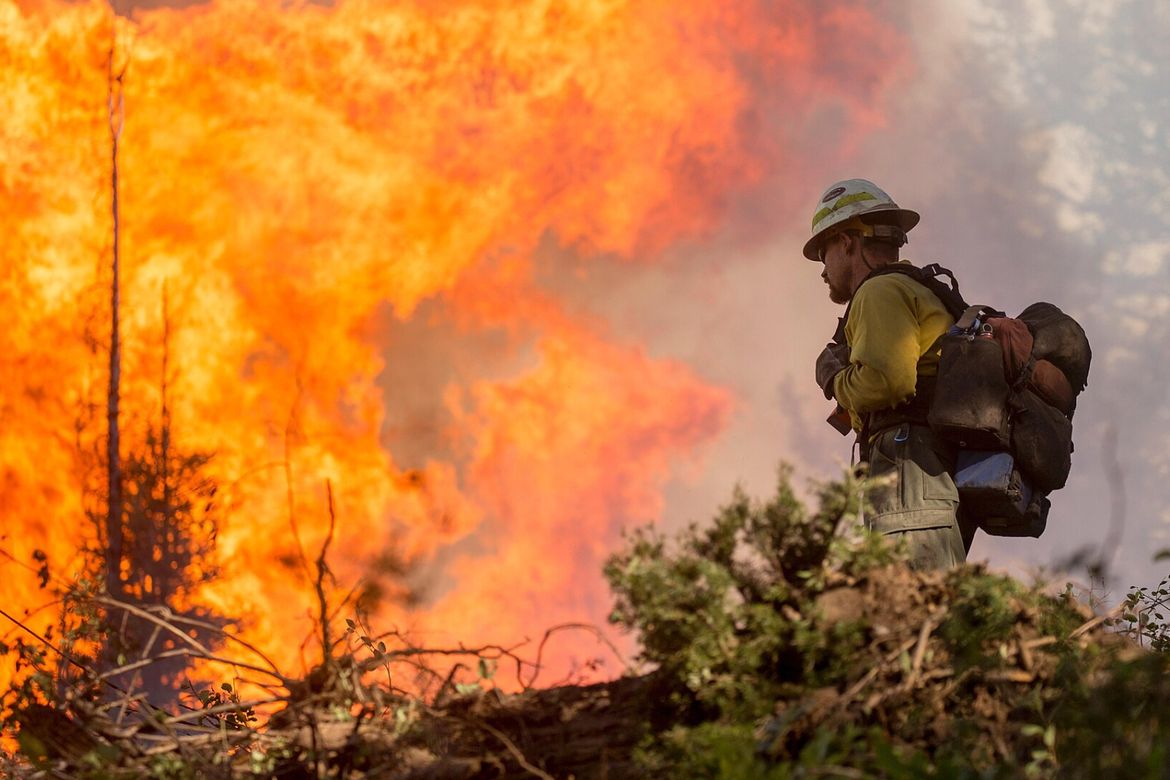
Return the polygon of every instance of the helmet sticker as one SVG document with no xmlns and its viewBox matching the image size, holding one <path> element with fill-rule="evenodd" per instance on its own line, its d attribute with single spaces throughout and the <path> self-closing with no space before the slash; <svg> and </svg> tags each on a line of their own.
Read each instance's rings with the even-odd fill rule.
<svg viewBox="0 0 1170 780">
<path fill-rule="evenodd" d="M 846 223 L 864 225 L 863 235 L 873 237 L 872 225 L 886 225 L 900 229 L 900 235 L 891 235 L 883 240 L 890 242 L 905 243 L 905 234 L 919 222 L 919 214 L 912 210 L 900 208 L 890 196 L 871 181 L 864 179 L 849 179 L 831 183 L 824 191 L 811 220 L 811 235 L 803 249 L 804 257 L 816 261 L 816 249 L 830 231 L 841 230 Z"/>
<path fill-rule="evenodd" d="M 846 192 L 846 188 L 842 186 L 838 186 L 827 193 L 822 199 L 822 203 L 826 203 Z"/>
</svg>

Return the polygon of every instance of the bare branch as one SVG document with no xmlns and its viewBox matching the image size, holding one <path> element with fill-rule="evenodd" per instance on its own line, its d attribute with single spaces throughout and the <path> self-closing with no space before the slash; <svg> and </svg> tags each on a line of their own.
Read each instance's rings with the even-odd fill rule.
<svg viewBox="0 0 1170 780">
<path fill-rule="evenodd" d="M 500 741 L 521 767 L 534 776 L 546 780 L 555 780 L 555 778 L 529 762 L 513 741 L 508 738 L 504 733 L 483 721 L 472 720 L 468 722 L 486 731 Z"/>
<path fill-rule="evenodd" d="M 147 610 L 107 596 L 98 596 L 93 599 L 96 603 L 122 610 L 162 627 L 166 631 L 179 638 L 185 643 L 199 652 L 210 656 L 210 650 L 197 640 L 170 623 Z"/>
<path fill-rule="evenodd" d="M 319 608 L 319 616 L 322 641 L 322 664 L 327 663 L 331 659 L 332 649 L 328 604 L 324 588 L 324 578 L 330 573 L 326 560 L 328 549 L 335 533 L 336 519 L 334 502 L 331 481 L 326 480 L 326 486 L 329 522 L 327 534 L 323 542 L 316 562 L 317 576 L 315 585 Z"/>
<path fill-rule="evenodd" d="M 599 642 L 607 646 L 624 668 L 628 669 L 629 665 L 614 644 L 594 625 L 582 623 L 565 623 L 547 629 L 538 646 L 536 660 L 530 664 L 534 669 L 533 674 L 526 683 L 520 677 L 520 669 L 518 664 L 517 671 L 517 680 L 525 690 L 530 689 L 534 684 L 541 670 L 541 662 L 545 645 L 554 634 L 567 630 L 579 630 L 592 633 Z"/>
</svg>

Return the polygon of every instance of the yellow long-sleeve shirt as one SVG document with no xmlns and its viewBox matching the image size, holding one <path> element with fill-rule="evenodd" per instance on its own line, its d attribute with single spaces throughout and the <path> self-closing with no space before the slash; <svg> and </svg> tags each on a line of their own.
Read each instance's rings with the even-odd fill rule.
<svg viewBox="0 0 1170 780">
<path fill-rule="evenodd" d="M 845 329 L 846 340 L 850 347 L 850 365 L 835 377 L 834 394 L 839 403 L 850 412 L 854 428 L 860 430 L 862 417 L 869 412 L 892 408 L 913 398 L 918 376 L 936 376 L 940 350 L 932 348 L 940 336 L 955 322 L 936 296 L 920 283 L 903 274 L 885 274 L 868 280 L 858 289 L 853 299 Z"/>
</svg>

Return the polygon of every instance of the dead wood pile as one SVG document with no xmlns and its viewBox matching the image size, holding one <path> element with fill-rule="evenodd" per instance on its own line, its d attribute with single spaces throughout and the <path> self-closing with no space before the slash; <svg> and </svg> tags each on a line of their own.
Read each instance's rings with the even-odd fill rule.
<svg viewBox="0 0 1170 780">
<path fill-rule="evenodd" d="M 10 774 L 34 777 L 378 777 L 420 780 L 427 778 L 630 778 L 646 776 L 634 762 L 635 747 L 696 714 L 687 708 L 683 692 L 660 672 L 588 686 L 569 686 L 511 694 L 491 689 L 427 702 L 386 691 L 370 680 L 370 666 L 346 656 L 283 689 L 278 710 L 262 725 L 234 716 L 247 702 L 214 704 L 195 717 L 152 710 L 142 700 L 115 702 L 67 693 L 56 706 L 28 706 L 19 715 L 22 751 L 5 768 Z M 985 755 L 975 762 L 1020 761 L 1045 738 L 1033 732 L 1037 714 L 1052 709 L 1064 694 L 1070 656 L 1082 659 L 1075 678 L 1090 685 L 1112 661 L 1146 653 L 1109 629 L 1109 615 L 1097 615 L 1070 599 L 1063 623 L 1038 609 L 1035 601 L 988 586 L 978 575 L 922 574 L 892 565 L 853 577 L 831 576 L 804 615 L 816 629 L 849 642 L 848 664 L 834 685 L 815 687 L 793 683 L 784 686 L 773 716 L 758 724 L 756 753 L 774 762 L 792 759 L 821 731 L 846 727 L 879 728 L 895 743 L 930 753 L 962 733 L 976 733 Z"/>
</svg>

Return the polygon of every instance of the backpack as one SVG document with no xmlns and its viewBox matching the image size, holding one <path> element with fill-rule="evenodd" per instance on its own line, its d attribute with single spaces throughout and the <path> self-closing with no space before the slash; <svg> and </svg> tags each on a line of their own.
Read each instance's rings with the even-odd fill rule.
<svg viewBox="0 0 1170 780">
<path fill-rule="evenodd" d="M 1034 303 L 1013 319 L 988 306 L 967 306 L 952 272 L 935 264 L 920 269 L 906 264 L 890 264 L 870 274 L 904 273 L 928 288 L 957 321 L 940 339 L 940 362 L 926 421 L 939 436 L 958 447 L 955 479 L 964 513 L 991 535 L 1039 537 L 1045 530 L 1050 503 L 1047 495 L 1065 485 L 1071 467 L 1072 425 L 1076 397 L 1086 386 L 1092 352 L 1082 326 L 1051 303 Z M 938 279 L 939 275 L 949 277 L 949 285 Z"/>
</svg>

